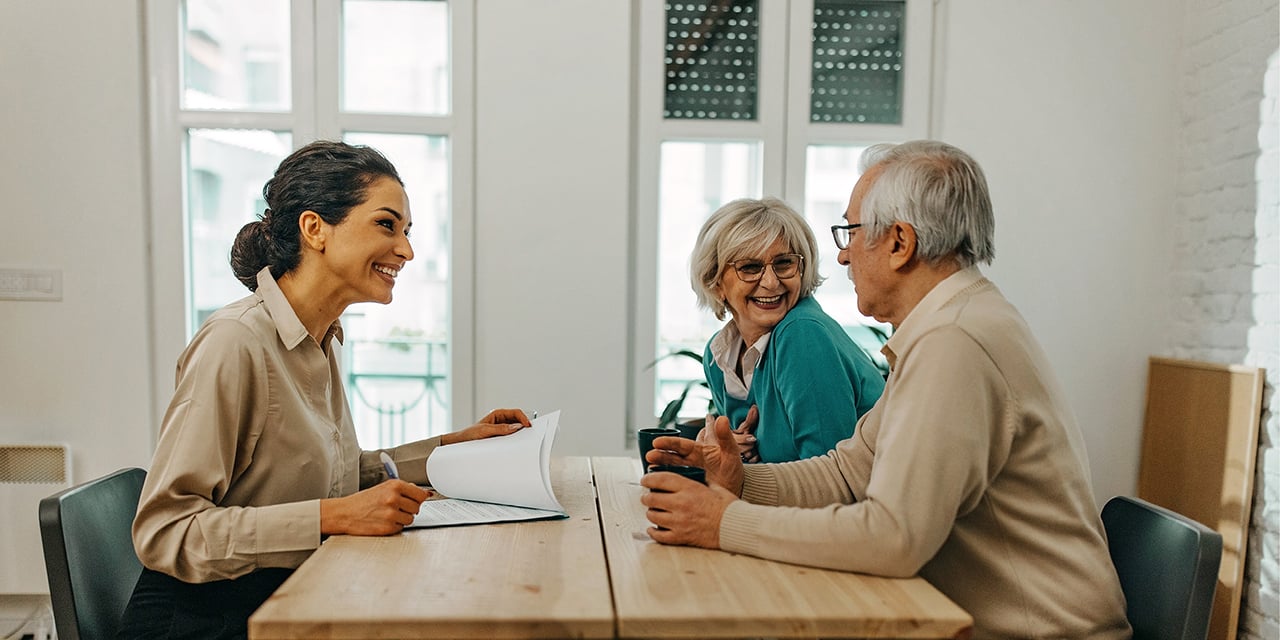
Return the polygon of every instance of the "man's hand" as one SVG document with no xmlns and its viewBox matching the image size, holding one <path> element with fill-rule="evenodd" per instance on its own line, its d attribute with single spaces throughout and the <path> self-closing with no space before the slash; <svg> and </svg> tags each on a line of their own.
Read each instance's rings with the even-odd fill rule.
<svg viewBox="0 0 1280 640">
<path fill-rule="evenodd" d="M 722 486 L 736 496 L 741 495 L 743 479 L 742 461 L 740 451 L 727 417 L 718 416 L 709 435 L 705 428 L 697 441 L 671 436 L 658 437 L 654 441 L 654 449 L 646 455 L 646 464 L 665 464 L 703 467 L 709 484 Z M 744 421 L 744 425 L 752 420 L 749 413 L 748 421 Z"/>
<path fill-rule="evenodd" d="M 441 445 L 454 444 L 467 441 L 511 434 L 522 428 L 531 426 L 529 419 L 521 409 L 496 409 L 488 414 L 477 423 L 464 429 L 441 436 Z"/>
<path fill-rule="evenodd" d="M 346 497 L 324 499 L 320 500 L 320 525 L 322 534 L 387 535 L 397 533 L 413 521 L 421 503 L 433 494 L 413 484 L 397 479 L 391 479 Z"/>
<path fill-rule="evenodd" d="M 651 490 L 641 497 L 641 503 L 649 508 L 645 516 L 656 526 L 648 528 L 648 534 L 657 542 L 667 544 L 689 545 L 712 549 L 719 549 L 719 526 L 724 512 L 729 504 L 736 500 L 735 496 L 721 486 L 707 486 L 674 473 L 664 472 L 650 472 L 641 477 L 641 485 Z"/>
</svg>

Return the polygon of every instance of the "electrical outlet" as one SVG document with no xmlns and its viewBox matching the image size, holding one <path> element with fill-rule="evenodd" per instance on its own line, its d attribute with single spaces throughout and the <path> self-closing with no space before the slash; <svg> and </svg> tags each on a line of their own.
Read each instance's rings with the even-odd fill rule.
<svg viewBox="0 0 1280 640">
<path fill-rule="evenodd" d="M 62 269 L 28 268 L 0 268 L 0 300 L 31 300 L 58 301 L 62 300 Z"/>
</svg>

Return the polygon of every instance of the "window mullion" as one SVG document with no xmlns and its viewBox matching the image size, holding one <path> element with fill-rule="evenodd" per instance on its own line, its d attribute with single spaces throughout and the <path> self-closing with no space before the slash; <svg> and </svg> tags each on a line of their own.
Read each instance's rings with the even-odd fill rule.
<svg viewBox="0 0 1280 640">
<path fill-rule="evenodd" d="M 338 115 L 337 121 L 343 132 L 357 131 L 371 133 L 398 133 L 453 136 L 462 132 L 458 128 L 458 120 L 451 116 L 434 116 L 370 113 L 359 113 L 343 112 Z"/>
<path fill-rule="evenodd" d="M 759 7 L 760 15 L 759 24 L 760 32 L 758 58 L 759 79 L 757 123 L 760 138 L 763 142 L 762 184 L 761 193 L 767 195 L 784 194 L 784 171 L 787 164 L 786 133 L 788 107 L 787 100 L 788 89 L 787 74 L 788 18 L 787 3 L 761 1 Z"/>
<path fill-rule="evenodd" d="M 183 110 L 173 113 L 173 130 L 180 134 L 190 128 L 260 129 L 281 130 L 288 130 L 296 127 L 296 119 L 292 113 L 286 112 L 216 111 L 205 111 Z"/>
<path fill-rule="evenodd" d="M 634 136 L 636 153 L 635 164 L 635 203 L 632 242 L 634 261 L 632 288 L 635 312 L 628 314 L 633 319 L 632 334 L 634 338 L 629 371 L 632 392 L 630 417 L 625 442 L 633 442 L 635 429 L 652 426 L 654 418 L 655 370 L 643 366 L 653 360 L 657 336 L 656 306 L 658 298 L 657 266 L 660 189 L 660 148 L 668 133 L 663 123 L 664 83 L 665 6 L 663 2 L 636 2 L 633 13 L 636 19 L 635 52 L 636 127 Z"/>
<path fill-rule="evenodd" d="M 180 34 L 180 4 L 171 0 L 149 0 L 146 5 L 146 25 L 150 36 L 147 49 L 149 134 L 150 260 L 149 278 L 151 314 L 150 348 L 153 372 L 171 371 L 177 355 L 186 343 L 187 312 L 183 216 L 172 213 L 182 210 L 182 129 L 178 121 Z M 173 385 L 172 376 L 154 374 L 152 378 L 152 439 L 158 438 L 158 426 L 171 397 Z"/>
<path fill-rule="evenodd" d="M 907 1 L 906 6 L 904 48 L 903 117 L 903 139 L 931 137 L 934 87 L 935 81 L 934 70 L 940 67 L 935 64 L 933 49 L 934 35 L 934 1 Z"/>
<path fill-rule="evenodd" d="M 450 260 L 448 333 L 450 342 L 451 378 L 449 399 L 453 416 L 483 416 L 484 409 L 476 405 L 475 350 L 475 257 L 477 253 L 475 234 L 475 195 L 474 132 L 475 93 L 474 86 L 476 33 L 474 0 L 449 0 L 450 72 L 450 105 L 447 119 L 442 119 L 449 135 L 450 161 L 449 206 L 450 232 Z M 432 126 L 436 118 L 418 118 L 423 126 Z"/>
<path fill-rule="evenodd" d="M 780 197 L 798 207 L 804 202 L 806 190 L 806 150 L 810 141 L 808 136 L 811 86 L 813 0 L 790 0 L 788 20 L 786 51 L 788 81 L 785 90 L 787 105 L 785 121 L 785 148 L 784 187 Z"/>
<path fill-rule="evenodd" d="M 340 3 L 317 0 L 292 0 L 293 14 L 293 65 L 294 147 L 299 147 L 315 139 L 322 138 L 335 140 L 340 139 L 341 131 L 337 123 L 337 73 L 340 12 Z"/>
</svg>

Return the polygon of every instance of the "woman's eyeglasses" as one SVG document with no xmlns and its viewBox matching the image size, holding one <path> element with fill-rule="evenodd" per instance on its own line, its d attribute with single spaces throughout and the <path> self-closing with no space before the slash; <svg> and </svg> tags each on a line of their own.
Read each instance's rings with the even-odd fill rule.
<svg viewBox="0 0 1280 640">
<path fill-rule="evenodd" d="M 852 236 L 852 232 L 863 225 L 863 223 L 857 223 L 846 225 L 835 225 L 831 226 L 831 231 L 836 245 L 839 250 L 844 250 L 848 248 Z"/>
<path fill-rule="evenodd" d="M 770 263 L 752 259 L 746 259 L 728 263 L 737 273 L 738 278 L 744 282 L 755 282 L 761 279 L 767 266 L 772 270 L 775 277 L 780 280 L 793 277 L 803 272 L 804 257 L 799 254 L 785 254 L 775 257 Z"/>
</svg>

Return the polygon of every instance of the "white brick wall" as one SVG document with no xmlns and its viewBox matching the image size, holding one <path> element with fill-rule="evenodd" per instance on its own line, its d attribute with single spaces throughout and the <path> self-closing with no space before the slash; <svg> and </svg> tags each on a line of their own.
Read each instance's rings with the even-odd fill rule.
<svg viewBox="0 0 1280 640">
<path fill-rule="evenodd" d="M 1182 136 L 1174 226 L 1175 248 L 1171 290 L 1174 297 L 1168 339 L 1170 356 L 1226 363 L 1244 363 L 1268 369 L 1239 638 L 1250 640 L 1280 640 L 1280 411 L 1276 410 L 1276 389 L 1280 382 L 1280 114 L 1280 4 L 1275 0 L 1187 0 L 1183 26 L 1182 85 Z"/>
<path fill-rule="evenodd" d="M 1280 49 L 1271 54 L 1265 76 L 1263 97 L 1260 101 L 1258 143 L 1260 151 L 1254 168 L 1257 187 L 1255 224 L 1256 246 L 1254 254 L 1252 311 L 1255 321 L 1248 334 L 1246 363 L 1267 368 L 1266 407 L 1263 414 L 1250 541 L 1246 570 L 1246 595 L 1241 620 L 1241 637 L 1250 639 L 1263 638 L 1274 640 L 1280 637 L 1280 412 L 1277 408 L 1275 391 L 1280 381 Z M 1274 12 L 1271 18 L 1272 25 L 1276 22 Z"/>
</svg>

